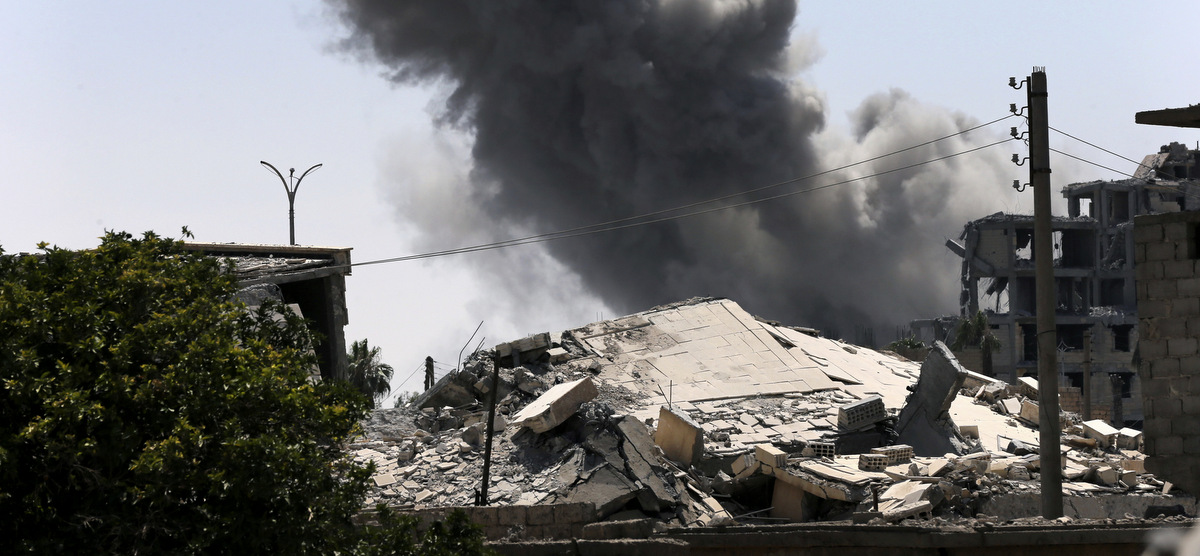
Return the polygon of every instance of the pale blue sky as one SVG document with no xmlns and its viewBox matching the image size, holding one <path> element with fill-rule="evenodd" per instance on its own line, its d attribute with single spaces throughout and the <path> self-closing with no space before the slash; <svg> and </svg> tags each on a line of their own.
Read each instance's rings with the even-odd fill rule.
<svg viewBox="0 0 1200 556">
<path fill-rule="evenodd" d="M 278 180 L 259 166 L 259 160 L 302 169 L 319 162 L 325 166 L 307 178 L 297 197 L 297 241 L 302 244 L 352 246 L 357 261 L 409 254 L 408 226 L 390 205 L 386 168 L 400 160 L 422 160 L 422 152 L 395 153 L 397 148 L 430 149 L 429 92 L 389 85 L 376 69 L 334 52 L 331 44 L 343 33 L 317 1 L 237 2 L 65 1 L 23 2 L 0 0 L 0 244 L 6 252 L 31 251 L 39 240 L 77 248 L 93 246 L 105 227 L 136 233 L 151 229 L 172 237 L 186 224 L 200 241 L 287 242 L 287 202 Z M 847 114 L 868 95 L 899 87 L 923 102 L 987 121 L 1007 113 L 1008 102 L 1023 104 L 1025 92 L 1008 89 L 1008 76 L 1025 77 L 1033 65 L 1047 66 L 1051 125 L 1136 159 L 1175 139 L 1195 146 L 1197 131 L 1134 125 L 1134 112 L 1200 102 L 1200 85 L 1187 39 L 1168 18 L 1172 5 L 1093 2 L 801 2 L 796 38 L 815 41 L 824 54 L 797 77 L 824 94 L 831 129 L 845 129 Z M 510 293 L 460 260 L 451 258 L 432 263 L 405 263 L 359 268 L 348 281 L 352 338 L 370 337 L 403 379 L 429 354 L 449 365 L 480 319 L 490 343 L 525 333 L 576 326 L 608 310 L 594 298 L 561 309 L 522 315 L 489 301 Z M 1120 176 L 1055 158 L 1055 183 Z M 1131 165 L 1073 141 L 1051 135 L 1054 147 L 1129 171 Z M 1003 205 L 1028 209 L 1032 200 L 1013 195 Z M 953 311 L 957 292 L 948 292 L 945 306 L 930 312 Z M 1013 168 L 1013 179 L 1027 177 L 1026 168 Z M 948 256 L 947 272 L 958 269 Z M 418 375 L 405 388 L 419 386 Z"/>
</svg>

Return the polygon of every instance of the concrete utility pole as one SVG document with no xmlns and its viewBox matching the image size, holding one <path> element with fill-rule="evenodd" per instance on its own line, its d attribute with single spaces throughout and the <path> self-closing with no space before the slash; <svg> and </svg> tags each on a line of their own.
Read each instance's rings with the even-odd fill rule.
<svg viewBox="0 0 1200 556">
<path fill-rule="evenodd" d="M 1056 321 L 1057 298 L 1053 264 L 1053 242 L 1047 108 L 1047 86 L 1044 68 L 1036 66 L 1027 81 L 1030 166 L 1030 182 L 1034 189 L 1035 230 L 1034 237 L 1038 371 L 1040 485 L 1042 493 L 1042 514 L 1044 518 L 1053 519 L 1063 516 L 1062 481 L 1058 388 Z"/>
<path fill-rule="evenodd" d="M 1084 344 L 1083 376 L 1082 389 L 1082 411 L 1083 419 L 1087 421 L 1092 419 L 1091 404 L 1091 348 L 1092 332 L 1090 328 L 1085 333 L 1083 338 Z"/>
<path fill-rule="evenodd" d="M 313 171 L 321 167 L 323 164 L 317 164 L 304 171 L 299 178 L 295 178 L 295 168 L 289 169 L 289 176 L 286 180 L 282 175 L 281 172 L 272 165 L 264 161 L 260 161 L 260 163 L 276 174 L 281 180 L 287 193 L 289 204 L 289 219 L 290 245 L 296 245 L 294 229 L 294 201 L 296 193 L 304 177 Z"/>
</svg>

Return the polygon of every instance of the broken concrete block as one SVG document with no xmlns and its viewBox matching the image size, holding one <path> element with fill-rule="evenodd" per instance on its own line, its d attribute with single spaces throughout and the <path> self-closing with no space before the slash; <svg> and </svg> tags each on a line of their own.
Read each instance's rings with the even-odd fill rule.
<svg viewBox="0 0 1200 556">
<path fill-rule="evenodd" d="M 1109 466 L 1105 465 L 1095 469 L 1096 482 L 1108 486 L 1115 485 L 1120 478 L 1120 475 L 1117 470 Z"/>
<path fill-rule="evenodd" d="M 1039 386 L 1037 379 L 1030 377 L 1019 377 L 1018 382 L 1019 392 L 1023 395 L 1034 400 L 1038 399 Z"/>
<path fill-rule="evenodd" d="M 1123 469 L 1139 473 L 1145 473 L 1145 460 L 1141 459 L 1131 459 L 1124 459 L 1121 464 Z"/>
<path fill-rule="evenodd" d="M 873 396 L 857 402 L 844 405 L 838 408 L 838 426 L 845 430 L 856 430 L 884 419 L 888 416 L 881 396 Z"/>
<path fill-rule="evenodd" d="M 1038 404 L 1029 400 L 1025 400 L 1021 406 L 1019 417 L 1036 426 L 1040 423 Z"/>
<path fill-rule="evenodd" d="M 554 386 L 529 404 L 512 418 L 517 425 L 527 427 L 537 433 L 543 433 L 560 424 L 575 413 L 582 404 L 598 396 L 598 390 L 589 376 L 579 380 Z"/>
<path fill-rule="evenodd" d="M 949 409 L 967 374 L 943 342 L 936 342 L 922 365 L 917 383 L 901 411 L 897 424 L 898 440 L 912 447 L 917 455 L 928 456 L 939 456 L 946 453 L 963 453 L 968 447 L 949 415 Z"/>
<path fill-rule="evenodd" d="M 1126 427 L 1119 430 L 1118 435 L 1117 444 L 1119 449 L 1137 450 L 1142 438 L 1142 431 L 1140 431 Z"/>
<path fill-rule="evenodd" d="M 742 479 L 760 472 L 760 465 L 757 459 L 751 454 L 741 454 L 732 462 L 732 468 L 734 475 L 733 479 Z"/>
<path fill-rule="evenodd" d="M 1102 420 L 1094 419 L 1083 423 L 1081 425 L 1087 438 L 1091 438 L 1096 440 L 1101 444 L 1103 448 L 1115 447 L 1119 431 Z"/>
<path fill-rule="evenodd" d="M 624 474 L 616 470 L 609 463 L 604 463 L 593 471 L 586 481 L 578 483 L 571 488 L 563 502 L 569 503 L 586 502 L 595 504 L 595 519 L 602 519 L 623 507 L 627 503 L 636 498 L 638 489 L 626 478 Z"/>
<path fill-rule="evenodd" d="M 1031 480 L 1031 475 L 1029 469 L 1023 464 L 1014 464 L 1009 465 L 1007 469 L 1007 478 L 1014 480 Z"/>
<path fill-rule="evenodd" d="M 551 344 L 550 333 L 539 333 L 516 341 L 500 344 L 495 347 L 498 356 L 503 357 L 510 357 L 514 350 L 521 354 L 522 360 L 526 360 L 525 353 L 549 348 Z"/>
<path fill-rule="evenodd" d="M 807 448 L 811 448 L 815 457 L 833 458 L 836 454 L 836 446 L 834 442 L 815 441 L 807 443 Z"/>
<path fill-rule="evenodd" d="M 785 467 L 787 460 L 787 454 L 770 444 L 760 444 L 755 446 L 755 456 L 758 461 L 773 467 Z"/>
<path fill-rule="evenodd" d="M 959 430 L 962 436 L 965 438 L 979 440 L 979 432 L 978 425 L 960 425 Z"/>
<path fill-rule="evenodd" d="M 1021 409 L 1021 402 L 1016 398 L 1007 398 L 1000 400 L 999 405 L 1005 414 L 1010 415 L 1019 416 Z"/>
<path fill-rule="evenodd" d="M 704 433 L 702 427 L 690 418 L 685 412 L 669 410 L 666 406 L 661 406 L 659 414 L 659 422 L 654 437 L 654 443 L 662 449 L 667 458 L 688 467 L 696 463 L 703 454 L 704 444 Z"/>
<path fill-rule="evenodd" d="M 568 351 L 560 347 L 556 348 L 552 348 L 546 352 L 549 357 L 549 362 L 552 364 L 557 364 L 569 360 L 571 356 Z"/>
<path fill-rule="evenodd" d="M 397 482 L 397 479 L 390 472 L 385 474 L 378 474 L 373 476 L 372 478 L 374 482 L 377 487 L 385 487 L 393 484 Z"/>
</svg>

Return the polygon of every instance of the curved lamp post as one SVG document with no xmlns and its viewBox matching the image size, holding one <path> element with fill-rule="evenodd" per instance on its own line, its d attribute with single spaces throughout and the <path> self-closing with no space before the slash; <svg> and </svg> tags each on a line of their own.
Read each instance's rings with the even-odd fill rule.
<svg viewBox="0 0 1200 556">
<path fill-rule="evenodd" d="M 286 180 L 279 170 L 269 163 L 264 161 L 260 161 L 261 164 L 276 174 L 280 179 L 284 186 L 288 196 L 289 206 L 289 221 L 290 245 L 296 245 L 294 230 L 294 201 L 296 193 L 303 179 L 311 172 L 321 167 L 323 164 L 317 164 L 304 171 L 299 178 L 295 178 L 295 168 L 289 169 L 289 176 Z"/>
</svg>

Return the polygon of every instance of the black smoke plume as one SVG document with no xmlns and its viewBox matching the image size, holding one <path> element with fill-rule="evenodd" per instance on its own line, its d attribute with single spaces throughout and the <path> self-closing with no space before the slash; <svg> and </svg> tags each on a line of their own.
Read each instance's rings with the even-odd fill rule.
<svg viewBox="0 0 1200 556">
<path fill-rule="evenodd" d="M 808 175 L 964 129 L 977 122 L 946 110 L 924 106 L 897 89 L 871 97 L 855 112 L 852 132 L 826 131 L 823 95 L 794 78 L 798 66 L 816 55 L 788 42 L 797 10 L 795 0 L 435 0 L 331 0 L 331 6 L 349 30 L 344 48 L 388 69 L 389 78 L 400 84 L 439 84 L 449 91 L 435 116 L 442 126 L 464 131 L 472 137 L 468 184 L 447 214 L 420 222 L 429 247 L 445 248 L 433 238 L 462 237 L 454 228 L 467 225 L 542 233 L 637 215 Z M 822 328 L 850 339 L 854 329 L 956 310 L 958 264 L 941 244 L 967 221 L 993 211 L 984 192 L 1003 192 L 1002 156 L 972 155 L 843 186 L 711 214 L 546 244 L 550 254 L 577 274 L 585 288 L 622 313 L 698 295 L 726 296 L 765 317 Z M 967 136 L 826 177 L 774 189 L 769 194 L 804 188 L 938 157 L 983 143 L 983 137 Z"/>
</svg>

